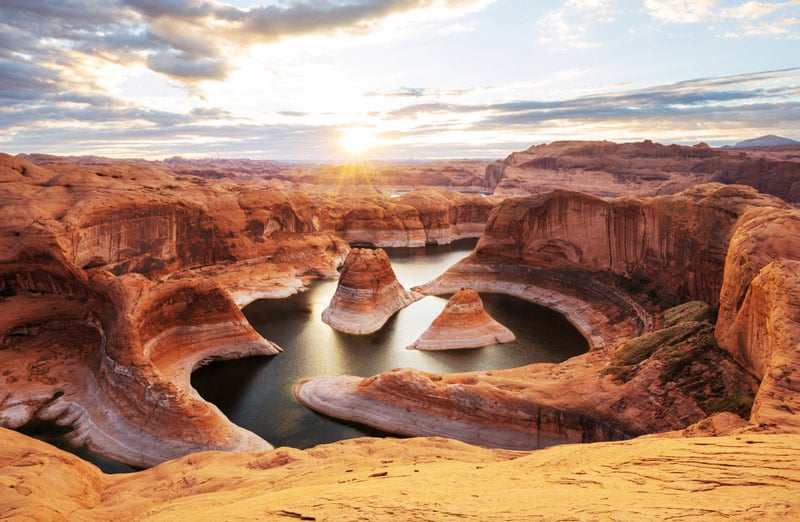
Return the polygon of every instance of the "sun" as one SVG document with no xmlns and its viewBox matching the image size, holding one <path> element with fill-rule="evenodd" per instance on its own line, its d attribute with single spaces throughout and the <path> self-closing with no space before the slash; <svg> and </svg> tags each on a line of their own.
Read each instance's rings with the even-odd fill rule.
<svg viewBox="0 0 800 522">
<path fill-rule="evenodd" d="M 369 150 L 379 145 L 380 141 L 372 129 L 363 127 L 348 127 L 339 130 L 340 134 L 338 142 L 339 146 L 346 152 L 351 155 L 356 156 L 362 155 Z"/>
</svg>

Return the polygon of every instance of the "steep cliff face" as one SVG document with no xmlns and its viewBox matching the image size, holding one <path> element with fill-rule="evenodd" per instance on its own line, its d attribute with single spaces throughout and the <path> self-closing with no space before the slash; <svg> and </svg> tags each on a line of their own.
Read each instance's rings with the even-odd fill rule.
<svg viewBox="0 0 800 522">
<path fill-rule="evenodd" d="M 409 205 L 417 210 L 422 227 L 425 232 L 425 243 L 430 244 L 448 244 L 458 239 L 479 237 L 483 231 L 491 210 L 499 200 L 495 198 L 482 198 L 477 196 L 432 189 L 420 189 L 396 198 L 399 203 Z"/>
<path fill-rule="evenodd" d="M 210 281 L 184 279 L 156 286 L 141 275 L 132 274 L 117 278 L 106 272 L 82 272 L 54 253 L 22 251 L 16 263 L 3 264 L 0 333 L 5 371 L 1 384 L 6 393 L 0 409 L 0 423 L 17 428 L 33 421 L 49 422 L 69 428 L 64 437 L 77 446 L 85 446 L 107 457 L 136 466 L 149 466 L 169 458 L 204 449 L 251 450 L 269 448 L 267 442 L 231 423 L 213 406 L 200 399 L 188 384 L 190 371 L 207 359 L 276 354 L 278 348 L 264 340 L 250 327 L 222 288 Z"/>
<path fill-rule="evenodd" d="M 747 417 L 757 390 L 756 411 L 764 410 L 766 378 L 759 389 L 751 363 L 734 351 L 717 326 L 718 347 L 709 314 L 697 316 L 683 309 L 661 313 L 670 302 L 701 299 L 718 308 L 720 291 L 736 294 L 722 274 L 726 259 L 736 267 L 746 266 L 732 258 L 727 245 L 748 215 L 769 215 L 780 224 L 797 213 L 778 199 L 756 193 L 752 188 L 709 184 L 670 197 L 606 199 L 565 192 L 505 200 L 492 213 L 485 232 L 472 255 L 432 282 L 415 289 L 426 293 L 446 293 L 459 285 L 486 291 L 505 292 L 545 304 L 563 312 L 590 340 L 591 352 L 557 365 L 537 365 L 511 370 L 435 377 L 411 370 L 388 372 L 369 379 L 334 377 L 302 383 L 295 393 L 302 402 L 328 414 L 403 434 L 451 436 L 486 445 L 520 448 L 609 437 L 629 436 L 681 428 L 723 409 Z M 740 289 L 781 288 L 775 303 L 791 294 L 786 283 L 761 283 L 741 274 L 732 278 Z M 772 260 L 794 246 L 761 249 L 752 248 Z M 790 390 L 791 362 L 779 367 L 783 386 Z M 751 335 L 759 340 L 773 334 L 755 329 Z M 778 242 L 797 244 L 792 238 L 782 237 Z M 770 309 L 759 301 L 754 309 Z M 753 221 L 752 230 L 760 230 L 760 224 Z M 775 328 L 774 320 L 762 329 Z"/>
<path fill-rule="evenodd" d="M 797 319 L 800 302 L 797 297 L 800 290 L 800 216 L 796 210 L 782 209 L 753 209 L 743 215 L 731 242 L 725 266 L 725 280 L 720 299 L 719 317 L 716 327 L 716 334 L 719 344 L 761 381 L 751 418 L 753 422 L 778 424 L 785 427 L 800 428 L 800 421 L 796 414 L 800 407 L 798 380 L 796 376 L 800 341 L 800 323 Z"/>
<path fill-rule="evenodd" d="M 523 195 L 563 189 L 585 192 L 604 197 L 631 195 L 647 196 L 677 193 L 694 184 L 717 181 L 728 184 L 745 184 L 790 202 L 800 201 L 800 162 L 786 158 L 767 158 L 754 151 L 712 149 L 702 144 L 690 147 L 674 145 L 666 146 L 648 141 L 629 143 L 562 141 L 549 144 L 533 146 L 524 151 L 513 153 L 504 160 L 487 166 L 485 176 L 487 185 L 497 193 Z"/>
<path fill-rule="evenodd" d="M 338 285 L 330 304 L 322 313 L 322 320 L 336 330 L 346 333 L 360 335 L 378 331 L 388 319 L 398 311 L 422 296 L 404 289 L 397 280 L 386 252 L 381 249 L 364 249 L 354 248 L 350 253 L 344 263 Z"/>
<path fill-rule="evenodd" d="M 678 195 L 648 199 L 628 198 L 605 200 L 588 195 L 562 191 L 506 201 L 490 218 L 486 232 L 476 247 L 476 255 L 511 258 L 524 265 L 563 269 L 575 267 L 623 276 L 642 289 L 655 289 L 663 299 L 680 302 L 696 298 L 716 305 L 719 295 L 728 241 L 739 214 L 749 206 L 782 206 L 778 200 L 761 195 L 749 188 L 710 184 L 694 187 Z"/>
</svg>

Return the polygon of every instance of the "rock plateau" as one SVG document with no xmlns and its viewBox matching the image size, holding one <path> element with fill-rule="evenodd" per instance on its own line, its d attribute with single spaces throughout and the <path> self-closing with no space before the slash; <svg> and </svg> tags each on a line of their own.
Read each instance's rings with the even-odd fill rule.
<svg viewBox="0 0 800 522">
<path fill-rule="evenodd" d="M 486 170 L 486 186 L 497 194 L 527 195 L 561 189 L 584 192 L 604 197 L 631 195 L 650 196 L 677 193 L 694 184 L 712 182 L 750 185 L 761 192 L 777 196 L 791 203 L 800 203 L 800 146 L 752 149 L 714 149 L 702 144 L 693 146 L 663 145 L 646 140 L 638 143 L 616 143 L 604 141 L 562 141 L 533 146 L 524 151 L 513 153 L 504 160 L 489 165 Z"/>
<path fill-rule="evenodd" d="M 443 350 L 484 347 L 489 345 L 512 342 L 516 336 L 507 328 L 490 317 L 488 313 L 484 310 L 483 303 L 478 293 L 470 289 L 461 289 L 451 296 L 440 315 L 436 317 L 430 326 L 408 349 L 427 350 Z"/>
<path fill-rule="evenodd" d="M 359 335 L 372 333 L 380 329 L 392 315 L 423 296 L 407 290 L 400 285 L 392 268 L 390 259 L 383 249 L 353 248 L 343 265 L 336 291 L 329 305 L 322 313 L 322 320 L 336 330 L 345 333 Z"/>
</svg>

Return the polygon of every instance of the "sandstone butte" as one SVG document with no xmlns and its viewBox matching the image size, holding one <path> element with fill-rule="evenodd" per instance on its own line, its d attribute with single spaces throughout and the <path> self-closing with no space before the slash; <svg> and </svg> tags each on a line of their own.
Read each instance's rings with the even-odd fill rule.
<svg viewBox="0 0 800 522">
<path fill-rule="evenodd" d="M 422 297 L 417 293 L 408 291 L 400 285 L 392 268 L 390 259 L 383 249 L 353 248 L 343 264 L 337 287 L 329 305 L 322 313 L 322 321 L 341 332 L 356 335 L 370 334 L 379 330 L 389 318 L 401 309 Z"/>
<path fill-rule="evenodd" d="M 376 246 L 426 243 L 426 223 L 434 223 L 436 241 L 445 242 L 474 234 L 484 226 L 492 204 L 481 196 L 452 195 L 453 207 L 447 192 L 432 190 L 406 197 L 417 207 L 389 197 L 286 192 L 272 187 L 176 175 L 160 162 L 111 162 L 84 158 L 81 165 L 58 160 L 39 166 L 8 155 L 0 155 L 0 363 L 0 425 L 14 429 L 39 421 L 63 426 L 68 442 L 120 462 L 145 467 L 195 451 L 216 449 L 246 451 L 270 448 L 268 442 L 231 423 L 215 406 L 202 399 L 190 385 L 190 372 L 209 361 L 278 353 L 280 348 L 257 334 L 238 309 L 256 298 L 285 296 L 302 290 L 311 278 L 335 277 L 349 250 L 349 232 L 356 229 Z"/>
<path fill-rule="evenodd" d="M 482 301 L 478 293 L 473 290 L 462 288 L 451 296 L 442 312 L 434 320 L 430 326 L 408 349 L 427 350 L 442 350 L 483 347 L 495 344 L 512 342 L 516 336 L 507 328 L 489 316 L 484 309 Z"/>
<path fill-rule="evenodd" d="M 473 255 L 421 290 L 433 294 L 487 286 L 559 308 L 590 339 L 590 352 L 560 364 L 542 364 L 511 370 L 440 376 L 400 369 L 367 379 L 335 379 L 327 397 L 314 380 L 298 389 L 341 406 L 365 404 L 384 419 L 405 420 L 405 429 L 438 420 L 444 435 L 452 428 L 487 442 L 613 441 L 524 452 L 482 448 L 442 438 L 360 439 L 299 450 L 193 453 L 140 472 L 113 476 L 51 446 L 0 427 L 0 514 L 16 519 L 246 519 L 367 520 L 696 519 L 797 519 L 800 515 L 800 436 L 797 432 L 797 282 L 799 211 L 747 188 L 705 185 L 671 196 L 606 200 L 564 191 L 508 201 L 495 209 Z M 0 321 L 3 399 L 0 408 L 3 426 L 50 419 L 68 426 L 95 450 L 127 448 L 121 460 L 145 466 L 197 447 L 242 450 L 265 444 L 235 427 L 186 388 L 186 369 L 210 359 L 278 349 L 251 331 L 235 307 L 256 295 L 284 295 L 297 290 L 307 278 L 333 274 L 349 249 L 340 239 L 347 208 L 343 198 L 317 199 L 273 189 L 181 177 L 149 165 L 61 165 L 44 168 L 3 155 L 0 182 L 3 221 L 0 225 Z M 374 204 L 393 217 L 394 199 Z M 143 448 L 154 452 L 146 463 L 139 455 Z M 394 222 L 416 226 L 407 216 Z"/>
<path fill-rule="evenodd" d="M 764 193 L 777 196 L 791 203 L 800 203 L 800 146 L 730 149 L 711 148 L 702 143 L 693 146 L 663 145 L 646 140 L 638 143 L 616 143 L 604 141 L 562 141 L 532 146 L 524 151 L 514 152 L 505 159 L 488 165 L 486 169 L 486 185 L 488 190 L 497 194 L 525 195 L 563 189 L 585 192 L 605 197 L 632 195 L 651 196 L 677 193 L 695 184 L 713 182 L 749 185 Z"/>
</svg>

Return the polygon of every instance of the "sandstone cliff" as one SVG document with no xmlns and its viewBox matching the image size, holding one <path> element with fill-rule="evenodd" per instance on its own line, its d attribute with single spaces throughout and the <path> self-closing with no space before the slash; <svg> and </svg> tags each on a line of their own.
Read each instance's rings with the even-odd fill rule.
<svg viewBox="0 0 800 522">
<path fill-rule="evenodd" d="M 647 196 L 676 193 L 694 184 L 717 181 L 729 184 L 745 184 L 793 203 L 800 202 L 800 163 L 796 156 L 775 154 L 767 158 L 759 151 L 720 149 L 713 149 L 703 144 L 690 147 L 674 145 L 666 146 L 647 141 L 636 143 L 628 143 L 565 141 L 533 146 L 488 166 L 485 173 L 487 186 L 497 193 L 523 195 L 562 189 L 585 192 L 604 197 L 631 195 Z"/>
<path fill-rule="evenodd" d="M 382 249 L 363 249 L 356 248 L 351 250 L 343 266 L 336 291 L 329 305 L 322 313 L 322 320 L 336 330 L 341 332 L 358 335 L 373 333 L 381 328 L 392 315 L 422 296 L 404 289 L 397 280 L 386 252 Z"/>
<path fill-rule="evenodd" d="M 295 392 L 300 401 L 328 414 L 407 435 L 445 435 L 480 444 L 524 449 L 566 442 L 605 440 L 681 428 L 718 411 L 732 411 L 747 418 L 755 395 L 754 421 L 779 420 L 767 409 L 793 411 L 791 343 L 795 323 L 789 304 L 779 306 L 774 317 L 747 314 L 748 336 L 742 337 L 742 328 L 734 329 L 730 340 L 722 334 L 731 317 L 727 302 L 740 303 L 741 290 L 751 289 L 754 310 L 773 310 L 793 293 L 787 252 L 794 248 L 792 221 L 797 212 L 780 201 L 747 188 L 714 184 L 695 187 L 681 194 L 651 198 L 629 198 L 607 201 L 586 195 L 563 192 L 507 200 L 495 209 L 473 255 L 418 291 L 439 294 L 463 287 L 510 293 L 561 310 L 590 340 L 591 352 L 556 365 L 543 364 L 510 370 L 441 376 L 399 369 L 367 379 L 334 377 L 303 382 Z M 768 216 L 785 235 L 776 234 L 776 247 L 755 247 L 760 215 Z M 713 310 L 720 306 L 716 343 L 711 313 L 694 313 L 695 305 L 664 311 L 666 305 L 693 299 L 706 300 Z M 763 282 L 752 278 L 764 261 L 757 257 L 782 262 L 781 277 L 764 274 Z M 776 384 L 755 371 L 757 358 L 769 358 Z M 744 235 L 758 256 L 742 260 L 736 237 Z M 731 339 L 746 343 L 738 351 Z"/>
<path fill-rule="evenodd" d="M 215 407 L 201 399 L 188 383 L 191 370 L 213 359 L 277 354 L 280 348 L 261 338 L 246 322 L 237 308 L 257 298 L 285 296 L 301 290 L 314 277 L 335 277 L 349 250 L 348 240 L 394 245 L 425 244 L 427 225 L 441 241 L 475 234 L 488 214 L 484 197 L 468 195 L 445 204 L 448 192 L 431 193 L 436 209 L 451 217 L 447 239 L 443 237 L 440 224 L 425 225 L 419 216 L 432 213 L 427 199 L 418 208 L 387 197 L 341 197 L 337 194 L 288 192 L 258 183 L 246 184 L 175 175 L 168 165 L 158 162 L 122 162 L 98 158 L 69 159 L 42 157 L 42 167 L 8 155 L 0 155 L 0 345 L 0 361 L 5 369 L 0 379 L 0 426 L 19 427 L 35 421 L 59 425 L 69 441 L 116 460 L 138 466 L 149 466 L 168 458 L 203 449 L 251 450 L 269 447 L 268 443 L 230 423 Z"/>
<path fill-rule="evenodd" d="M 478 293 L 470 289 L 461 289 L 451 296 L 442 312 L 435 318 L 430 326 L 408 349 L 427 350 L 441 350 L 475 348 L 514 341 L 515 336 L 510 330 L 490 317 L 483 307 L 483 303 Z"/>
</svg>

